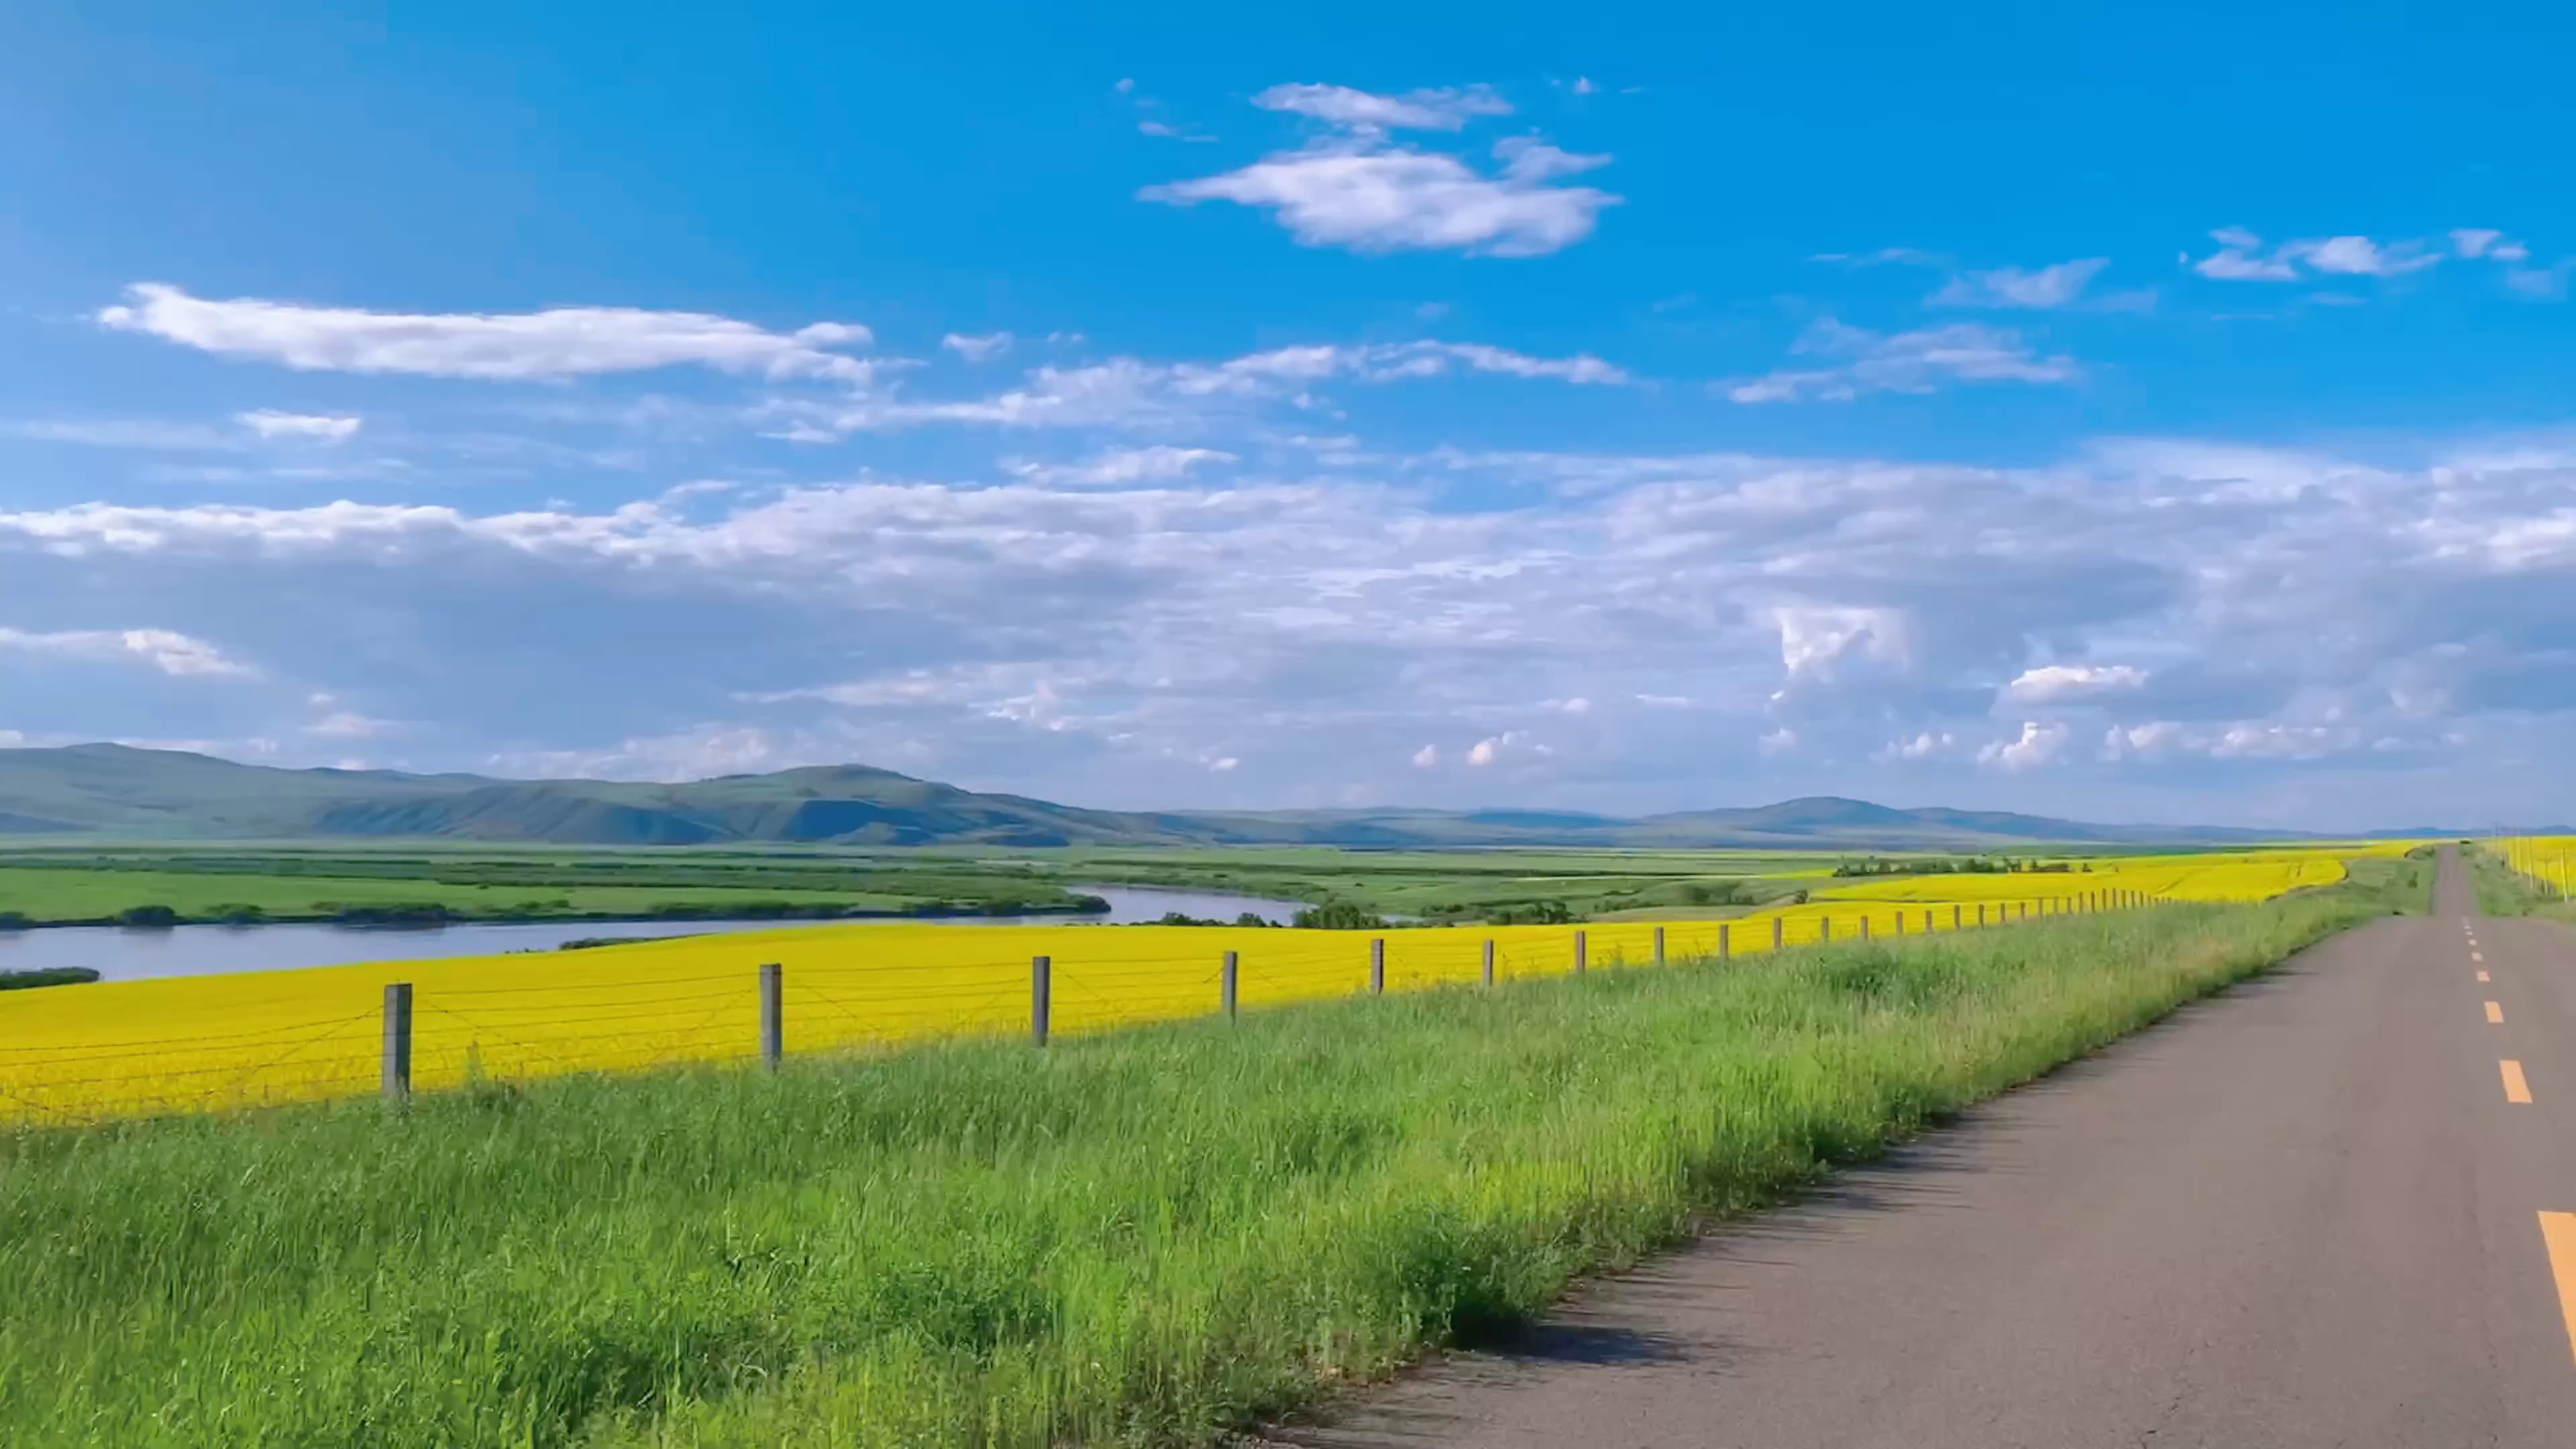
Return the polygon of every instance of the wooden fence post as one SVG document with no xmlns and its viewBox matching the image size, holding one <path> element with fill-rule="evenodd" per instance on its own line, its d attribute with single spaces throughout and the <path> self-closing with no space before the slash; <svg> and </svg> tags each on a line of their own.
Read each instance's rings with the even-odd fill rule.
<svg viewBox="0 0 2576 1449">
<path fill-rule="evenodd" d="M 1482 983 L 1489 987 L 1494 984 L 1495 974 L 1495 944 L 1492 938 L 1485 938 L 1482 944 Z"/>
<path fill-rule="evenodd" d="M 1870 922 L 1867 913 L 1863 912 L 1859 918 L 1857 935 L 1860 940 L 1865 941 L 1870 938 Z"/>
<path fill-rule="evenodd" d="M 1230 1021 L 1236 1017 L 1238 1005 L 1238 954 L 1235 950 L 1223 952 L 1221 972 L 1221 1006 L 1224 1014 Z"/>
<path fill-rule="evenodd" d="M 1384 990 L 1385 976 L 1384 956 L 1385 950 L 1385 938 L 1373 938 L 1371 942 L 1369 981 L 1369 989 L 1372 994 L 1382 994 Z"/>
<path fill-rule="evenodd" d="M 1659 925 L 1653 929 L 1653 964 L 1660 966 L 1665 963 L 1665 928 Z"/>
<path fill-rule="evenodd" d="M 1719 927 L 1717 949 L 1719 959 L 1724 960 L 1730 958 L 1729 925 L 1722 922 Z"/>
<path fill-rule="evenodd" d="M 781 963 L 764 963 L 758 967 L 759 1001 L 759 1034 L 760 1052 L 764 1066 L 773 1071 L 779 1067 L 783 1053 L 783 969 Z"/>
<path fill-rule="evenodd" d="M 1031 1027 L 1034 1044 L 1043 1047 L 1048 1043 L 1050 1033 L 1051 999 L 1051 958 L 1045 954 L 1032 957 L 1031 970 Z"/>
<path fill-rule="evenodd" d="M 407 981 L 386 984 L 383 994 L 383 1038 L 381 1072 L 381 1090 L 385 1097 L 398 1103 L 406 1101 L 411 1090 L 413 987 Z"/>
<path fill-rule="evenodd" d="M 1829 944 L 1832 939 L 1830 916 L 1819 916 L 1819 944 Z"/>
<path fill-rule="evenodd" d="M 1574 932 L 1573 949 L 1573 970 L 1577 975 L 1586 971 L 1586 932 L 1578 930 Z"/>
<path fill-rule="evenodd" d="M 1927 907 L 1924 911 L 1922 932 L 1927 936 L 1934 933 L 1934 914 L 1932 909 Z"/>
<path fill-rule="evenodd" d="M 1775 916 L 1772 921 L 1772 949 L 1776 952 L 1783 948 L 1784 940 L 1784 918 Z"/>
</svg>

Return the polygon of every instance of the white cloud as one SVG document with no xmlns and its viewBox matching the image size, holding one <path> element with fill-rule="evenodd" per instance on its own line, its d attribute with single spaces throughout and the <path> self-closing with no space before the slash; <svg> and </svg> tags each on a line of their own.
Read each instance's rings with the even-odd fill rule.
<svg viewBox="0 0 2576 1449">
<path fill-rule="evenodd" d="M 374 738 L 394 731 L 398 726 L 391 722 L 371 718 L 348 710 L 335 710 L 303 728 L 306 734 L 320 739 L 353 739 Z"/>
<path fill-rule="evenodd" d="M 2293 242 L 2283 249 L 2317 271 L 2335 275 L 2394 276 L 2438 265 L 2441 257 L 2424 251 L 2420 242 L 2407 242 L 2383 245 L 2363 236 L 2341 236 L 2313 242 Z"/>
<path fill-rule="evenodd" d="M 2523 296 L 2538 300 L 2551 300 L 2566 296 L 2568 274 L 2576 268 L 2576 260 L 2565 260 L 2546 268 L 2506 267 L 2505 278 L 2507 286 Z"/>
<path fill-rule="evenodd" d="M 1426 744 L 1412 754 L 1411 763 L 1416 769 L 1428 769 L 1436 767 L 1439 762 L 1440 756 L 1436 745 Z"/>
<path fill-rule="evenodd" d="M 2443 257 L 2418 240 L 2379 243 L 2366 236 L 2352 235 L 2284 242 L 2264 256 L 2260 237 L 2241 228 L 2228 227 L 2210 233 L 2221 245 L 2219 252 L 2190 265 L 2205 278 L 2232 281 L 2292 281 L 2306 274 L 2385 277 L 2402 275 L 2439 265 Z"/>
<path fill-rule="evenodd" d="M 1474 117 L 1509 115 L 1513 108 L 1488 86 L 1479 85 L 1456 89 L 1417 90 L 1402 96 L 1380 95 L 1336 85 L 1305 83 L 1275 85 L 1253 96 L 1253 104 L 1264 109 L 1297 113 L 1351 130 L 1376 131 L 1399 129 L 1458 131 Z"/>
<path fill-rule="evenodd" d="M 1970 273 L 1952 279 L 1927 300 L 1931 305 L 1993 308 L 2055 309 L 2076 302 L 2093 277 L 2109 264 L 2107 257 L 2071 260 L 2028 271 L 2013 267 Z"/>
<path fill-rule="evenodd" d="M 74 443 L 89 446 L 126 449 L 181 451 L 235 451 L 244 445 L 238 434 L 208 426 L 130 419 L 126 420 L 44 420 L 8 424 L 5 431 L 11 435 L 42 441 Z"/>
<path fill-rule="evenodd" d="M 0 626 L 0 648 L 53 656 L 107 662 L 130 662 L 145 665 L 166 675 L 183 678 L 253 678 L 259 671 L 228 657 L 215 645 L 166 629 L 88 630 L 34 632 Z"/>
<path fill-rule="evenodd" d="M 2069 737 L 2069 729 L 2062 723 L 2024 722 L 2020 735 L 2015 740 L 1990 742 L 1979 751 L 1978 762 L 2015 773 L 2043 767 L 2056 761 L 2062 754 Z"/>
<path fill-rule="evenodd" d="M 1203 464 L 1236 462 L 1236 454 L 1213 449 L 1156 445 L 1144 447 L 1110 450 L 1078 463 L 1063 464 L 1016 462 L 1004 465 L 1012 474 L 1028 481 L 1058 487 L 1129 487 L 1146 483 L 1176 482 L 1186 478 L 1192 469 Z"/>
<path fill-rule="evenodd" d="M 999 331 L 991 334 L 971 335 L 949 333 L 942 338 L 941 347 L 956 353 L 969 363 L 983 363 L 1003 356 L 1011 350 L 1015 338 L 1010 331 Z"/>
<path fill-rule="evenodd" d="M 114 330 L 142 332 L 217 355 L 272 362 L 296 369 L 506 380 L 551 379 L 692 364 L 775 379 L 810 378 L 865 384 L 874 364 L 826 349 L 869 344 L 868 328 L 823 321 L 784 335 L 718 315 L 608 307 L 567 307 L 520 314 L 399 314 L 258 299 L 202 300 L 168 284 L 142 283 L 127 288 L 127 302 L 100 310 L 96 320 Z"/>
<path fill-rule="evenodd" d="M 2049 665 L 2026 670 L 2005 686 L 2000 696 L 2007 701 L 2030 704 L 2054 703 L 2093 698 L 2123 691 L 2135 691 L 2147 682 L 2146 672 L 2129 665 L 2086 666 L 2082 665 Z"/>
<path fill-rule="evenodd" d="M 1280 400 L 1303 400 L 1310 386 L 1337 378 L 1379 385 L 1470 372 L 1583 385 L 1622 385 L 1632 381 L 1626 370 L 1586 353 L 1549 359 L 1483 344 L 1421 341 L 1359 345 L 1317 344 L 1277 348 L 1216 363 L 1155 364 L 1123 357 L 1080 367 L 1041 366 L 1025 373 L 1020 386 L 989 397 L 948 401 L 865 399 L 843 404 L 794 399 L 772 404 L 773 415 L 787 420 L 786 437 L 821 442 L 860 430 L 940 422 L 1008 427 L 1113 426 L 1179 423 L 1214 408 Z"/>
<path fill-rule="evenodd" d="M 324 442 L 341 442 L 355 436 L 363 426 L 363 418 L 353 416 L 299 414 L 273 410 L 257 410 L 235 414 L 235 420 L 263 439 L 306 439 Z"/>
<path fill-rule="evenodd" d="M 1882 761 L 1891 760 L 1916 761 L 1935 757 L 1950 751 L 1956 742 L 1952 733 L 1925 731 L 1910 738 L 1893 741 L 1874 757 Z"/>
<path fill-rule="evenodd" d="M 1520 731 L 1505 731 L 1499 734 L 1480 740 L 1469 749 L 1464 761 L 1471 767 L 1484 768 L 1519 759 L 1524 760 L 1554 754 L 1550 747 L 1536 742 L 1528 733 Z"/>
<path fill-rule="evenodd" d="M 1749 381 L 1721 385 L 1728 400 L 1741 404 L 1801 401 L 1844 401 L 1875 392 L 1930 393 L 1946 383 L 2011 381 L 2038 384 L 2066 383 L 2079 376 L 2079 368 L 2070 356 L 2037 354 L 2015 331 L 1967 323 L 1884 336 L 1827 320 L 1814 323 L 1792 348 L 1794 354 L 1840 359 L 1830 367 L 1778 370 Z"/>
<path fill-rule="evenodd" d="M 1552 254 L 1589 236 L 1601 210 L 1622 200 L 1597 188 L 1555 184 L 1562 178 L 1609 163 L 1608 155 L 1576 155 L 1530 138 L 1508 138 L 1493 147 L 1498 169 L 1481 173 L 1454 155 L 1388 144 L 1371 131 L 1269 156 L 1221 175 L 1143 188 L 1139 199 L 1183 206 L 1216 199 L 1270 210 L 1301 244 L 1376 253 L 1412 250 L 1457 250 L 1506 258 Z"/>
<path fill-rule="evenodd" d="M 1824 606 L 1783 606 L 1768 611 L 1778 634 L 1781 663 L 1788 675 L 1828 671 L 1838 661 L 1850 656 L 1899 665 L 1908 661 L 1908 624 L 1902 612 L 1883 608 Z"/>
<path fill-rule="evenodd" d="M 2456 253 L 2461 258 L 2474 259 L 2483 257 L 2505 237 L 2500 230 L 2481 228 L 2458 228 L 2448 232 Z"/>
<path fill-rule="evenodd" d="M 199 692 L 188 733 L 323 747 L 305 728 L 341 711 L 395 721 L 415 767 L 595 768 L 648 776 L 844 759 L 1093 805 L 1329 804 L 1344 784 L 1452 804 L 1488 802 L 1497 775 L 1545 761 L 1512 795 L 1571 808 L 1666 809 L 1822 789 L 1882 795 L 1901 771 L 2049 753 L 2052 809 L 2107 818 L 2266 819 L 2331 828 L 2576 799 L 2576 765 L 2554 741 L 2576 709 L 2576 454 L 2548 438 L 2429 448 L 2431 463 L 2170 440 L 2128 440 L 2022 468 L 1730 455 L 1433 454 L 1355 464 L 1322 478 L 1233 466 L 1220 487 L 877 481 L 482 511 L 440 502 L 26 507 L 0 512 L 0 618 L 47 629 L 69 599 L 115 599 L 121 618 L 180 622 L 224 663 L 257 660 L 260 678 Z M 96 630 L 77 648 L 143 666 L 41 699 L 7 690 L 9 728 L 94 739 L 168 732 L 142 691 L 186 650 Z M 1555 756 L 1512 754 L 1511 730 L 1566 731 Z M 1090 464 L 1199 475 L 1217 465 L 1095 456 Z M 2001 678 L 2039 692 L 1991 724 Z M 2089 748 L 2115 719 L 2124 733 L 2115 770 Z M 655 669 L 628 664 L 635 637 L 655 640 Z M 2054 719 L 2088 747 L 2046 744 Z M 1486 739 L 1488 766 L 1452 768 Z M 1436 739 L 1438 769 L 1406 763 Z"/>
</svg>

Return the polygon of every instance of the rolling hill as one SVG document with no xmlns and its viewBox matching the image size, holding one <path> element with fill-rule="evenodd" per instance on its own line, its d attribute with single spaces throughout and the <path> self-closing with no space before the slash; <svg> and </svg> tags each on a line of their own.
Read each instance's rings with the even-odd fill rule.
<svg viewBox="0 0 2576 1449">
<path fill-rule="evenodd" d="M 1633 819 L 1560 811 L 1497 809 L 1458 812 L 1412 809 L 1249 812 L 1129 812 L 1083 809 L 1015 795 L 979 793 L 865 766 L 822 766 L 670 784 L 590 780 L 505 780 L 469 775 L 265 767 L 191 753 L 95 744 L 60 748 L 0 750 L 0 838 L 282 839 L 356 837 L 643 846 L 736 843 L 995 846 L 1307 844 L 1369 849 L 1500 846 L 1761 847 L 1992 849 L 2043 841 L 2217 843 L 2279 837 L 2274 833 L 2224 828 L 2103 825 L 1998 812 L 1895 808 L 1835 797 L 1810 797 L 1759 807 L 1678 812 Z"/>
</svg>

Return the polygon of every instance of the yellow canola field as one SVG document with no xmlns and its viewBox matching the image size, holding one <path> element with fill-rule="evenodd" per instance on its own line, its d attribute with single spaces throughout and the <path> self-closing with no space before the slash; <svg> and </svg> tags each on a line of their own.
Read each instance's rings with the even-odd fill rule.
<svg viewBox="0 0 2576 1449">
<path fill-rule="evenodd" d="M 0 1121 L 75 1122 L 115 1116 L 213 1110 L 359 1094 L 378 1087 L 385 985 L 412 983 L 414 1088 L 449 1089 L 471 1081 L 735 1060 L 757 1055 L 757 966 L 781 963 L 785 1048 L 794 1053 L 863 1049 L 944 1036 L 1020 1034 L 1030 1030 L 1032 957 L 1050 956 L 1051 1030 L 1061 1035 L 1216 1012 L 1224 953 L 1237 953 L 1243 1010 L 1353 994 L 1370 988 L 1372 940 L 1382 939 L 1386 991 L 1480 982 L 1489 941 L 1496 980 L 1566 974 L 1581 950 L 1588 967 L 1635 965 L 1666 957 L 1746 956 L 1831 938 L 1910 935 L 2049 915 L 2154 900 L 2254 900 L 2342 878 L 2342 857 L 2404 850 L 2376 846 L 2094 860 L 2089 871 L 1902 877 L 1816 887 L 1808 902 L 1730 919 L 1553 926 L 1424 928 L 1370 933 L 1224 927 L 841 925 L 713 935 L 611 948 L 151 980 L 0 993 Z"/>
<path fill-rule="evenodd" d="M 2488 849 L 2503 857 L 2509 867 L 2534 881 L 2552 896 L 2563 900 L 2576 892 L 2576 837 L 2538 837 L 2526 836 L 2489 840 L 2484 843 Z"/>
</svg>

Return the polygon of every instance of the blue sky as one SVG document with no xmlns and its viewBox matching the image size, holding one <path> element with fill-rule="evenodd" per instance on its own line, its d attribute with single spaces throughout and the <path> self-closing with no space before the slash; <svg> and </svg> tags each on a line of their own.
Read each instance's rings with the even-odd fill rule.
<svg viewBox="0 0 2576 1449">
<path fill-rule="evenodd" d="M 1130 8 L 1109 24 L 1003 8 L 867 22 L 848 6 L 681 12 L 451 5 L 382 12 L 30 9 L 0 66 L 0 743 L 131 738 L 271 761 L 671 777 L 843 759 L 1100 805 L 1538 804 L 1644 812 L 1826 792 L 2129 818 L 2348 827 L 2576 815 L 2566 739 L 2576 605 L 2574 114 L 2550 62 L 2572 37 L 2541 8 L 2071 17 L 2064 6 L 1702 18 L 1640 10 L 1307 8 L 1284 35 L 1229 11 Z"/>
</svg>

